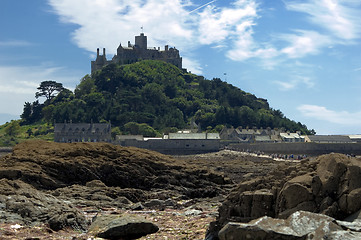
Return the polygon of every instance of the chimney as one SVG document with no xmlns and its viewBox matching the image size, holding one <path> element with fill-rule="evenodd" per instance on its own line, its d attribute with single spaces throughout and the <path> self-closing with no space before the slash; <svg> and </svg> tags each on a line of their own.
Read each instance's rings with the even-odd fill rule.
<svg viewBox="0 0 361 240">
<path fill-rule="evenodd" d="M 105 58 L 106 55 L 105 48 L 103 48 L 103 55 Z"/>
<path fill-rule="evenodd" d="M 99 57 L 99 48 L 97 48 L 97 57 Z"/>
</svg>

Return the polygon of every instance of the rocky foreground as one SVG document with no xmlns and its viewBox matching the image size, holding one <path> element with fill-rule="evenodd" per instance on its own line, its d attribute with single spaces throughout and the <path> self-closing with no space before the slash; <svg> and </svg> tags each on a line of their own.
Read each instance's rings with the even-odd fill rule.
<svg viewBox="0 0 361 240">
<path fill-rule="evenodd" d="M 355 158 L 340 154 L 331 154 L 305 160 L 296 165 L 285 167 L 281 165 L 268 175 L 241 182 L 228 196 L 219 209 L 219 216 L 216 221 L 212 223 L 208 233 L 208 239 L 219 239 L 223 240 L 240 239 L 361 239 L 361 220 L 360 216 L 361 202 L 361 159 Z"/>
<path fill-rule="evenodd" d="M 0 239 L 100 239 L 205 239 L 209 240 L 252 239 L 360 239 L 361 225 L 358 221 L 361 205 L 361 160 L 338 154 L 331 154 L 301 161 L 279 162 L 269 158 L 228 151 L 200 155 L 171 157 L 154 152 L 135 148 L 128 148 L 100 143 L 82 143 L 64 144 L 39 141 L 32 141 L 17 145 L 11 154 L 5 156 L 0 159 Z"/>
<path fill-rule="evenodd" d="M 155 152 L 134 148 L 127 148 L 101 143 L 82 143 L 64 144 L 39 141 L 30 141 L 18 145 L 14 148 L 12 153 L 0 159 L 0 221 L 11 225 L 2 227 L 8 230 L 4 233 L 0 230 L 1 240 L 8 234 L 10 239 L 15 234 L 19 235 L 22 231 L 29 235 L 33 234 L 31 229 L 45 229 L 40 235 L 44 235 L 44 231 L 50 234 L 43 239 L 49 239 L 50 235 L 56 239 L 56 235 L 60 232 L 71 229 L 77 233 L 85 233 L 84 238 L 91 236 L 103 236 L 100 230 L 104 229 L 104 221 L 98 222 L 102 217 L 110 214 L 117 217 L 114 221 L 107 220 L 110 225 L 116 221 L 124 223 L 127 227 L 128 222 L 139 224 L 134 232 L 125 231 L 124 239 L 138 237 L 151 233 L 164 231 L 165 227 L 159 229 L 157 222 L 163 222 L 167 219 L 178 219 L 182 222 L 177 228 L 184 223 L 184 219 L 191 218 L 211 221 L 220 199 L 226 192 L 226 187 L 232 182 L 221 174 L 208 170 L 203 166 L 188 165 L 184 162 Z M 194 234 L 182 229 L 175 229 L 170 232 L 170 236 Z M 203 238 L 207 225 L 202 225 L 203 233 L 197 233 L 197 239 Z M 150 231 L 139 234 L 139 229 L 143 229 L 151 224 Z M 205 199 L 202 211 L 197 205 L 200 199 Z M 66 235 L 79 236 L 79 234 L 62 233 Z M 98 224 L 103 227 L 97 227 L 93 224 Z M 161 212 L 158 218 L 154 216 Z"/>
</svg>

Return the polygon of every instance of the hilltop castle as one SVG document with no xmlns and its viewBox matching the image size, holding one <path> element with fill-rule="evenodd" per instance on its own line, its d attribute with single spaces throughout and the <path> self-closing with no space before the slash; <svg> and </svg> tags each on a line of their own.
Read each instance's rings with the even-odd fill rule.
<svg viewBox="0 0 361 240">
<path fill-rule="evenodd" d="M 141 60 L 160 60 L 174 65 L 181 69 L 182 69 L 182 59 L 179 54 L 179 49 L 178 51 L 175 47 L 170 49 L 168 45 L 166 45 L 164 50 L 160 50 L 160 48 L 147 48 L 147 36 L 143 35 L 145 34 L 141 32 L 140 36 L 135 36 L 135 43 L 133 46 L 128 40 L 128 46 L 124 47 L 120 44 L 117 50 L 117 54 L 109 61 L 106 59 L 105 48 L 103 48 L 103 55 L 100 55 L 98 47 L 97 52 L 97 57 L 95 61 L 91 61 L 91 72 L 96 71 L 109 64 L 114 63 L 122 65 L 137 62 Z"/>
</svg>

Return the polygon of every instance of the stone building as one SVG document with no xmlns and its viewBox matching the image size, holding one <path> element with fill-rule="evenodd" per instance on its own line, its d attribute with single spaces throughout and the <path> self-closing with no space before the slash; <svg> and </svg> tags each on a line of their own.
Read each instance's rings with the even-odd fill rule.
<svg viewBox="0 0 361 240">
<path fill-rule="evenodd" d="M 111 142 L 111 124 L 105 123 L 55 123 L 54 130 L 54 142 L 64 142 L 68 143 L 75 142 Z"/>
<path fill-rule="evenodd" d="M 140 36 L 135 36 L 135 43 L 136 44 L 132 45 L 129 40 L 127 47 L 122 47 L 121 43 L 117 49 L 117 53 L 111 60 L 107 60 L 106 57 L 105 48 L 103 48 L 103 55 L 100 55 L 98 47 L 97 52 L 97 57 L 95 61 L 91 61 L 91 72 L 96 71 L 109 64 L 114 63 L 122 65 L 125 64 L 129 64 L 143 60 L 160 60 L 174 65 L 181 69 L 182 69 L 182 59 L 179 54 L 179 50 L 175 48 L 169 47 L 167 44 L 164 49 L 165 50 L 160 50 L 160 48 L 148 48 L 147 43 L 147 36 L 143 35 L 145 34 L 141 32 Z"/>
</svg>

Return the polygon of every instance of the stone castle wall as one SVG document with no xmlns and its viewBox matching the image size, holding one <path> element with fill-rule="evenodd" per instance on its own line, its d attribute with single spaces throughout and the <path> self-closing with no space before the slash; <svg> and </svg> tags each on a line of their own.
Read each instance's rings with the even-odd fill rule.
<svg viewBox="0 0 361 240">
<path fill-rule="evenodd" d="M 114 63 L 123 65 L 124 64 L 129 64 L 143 60 L 158 60 L 167 62 L 176 66 L 182 70 L 182 59 L 179 54 L 179 50 L 175 48 L 169 48 L 167 44 L 163 50 L 152 48 L 147 48 L 147 37 L 142 32 L 139 36 L 135 36 L 135 45 L 131 45 L 128 41 L 128 47 L 123 47 L 121 43 L 117 49 L 117 54 L 109 61 L 106 59 L 105 48 L 103 50 L 103 55 L 99 55 L 99 49 L 97 49 L 97 57 L 95 61 L 91 61 L 91 72 L 99 70 L 103 67 L 109 64 Z"/>
</svg>

